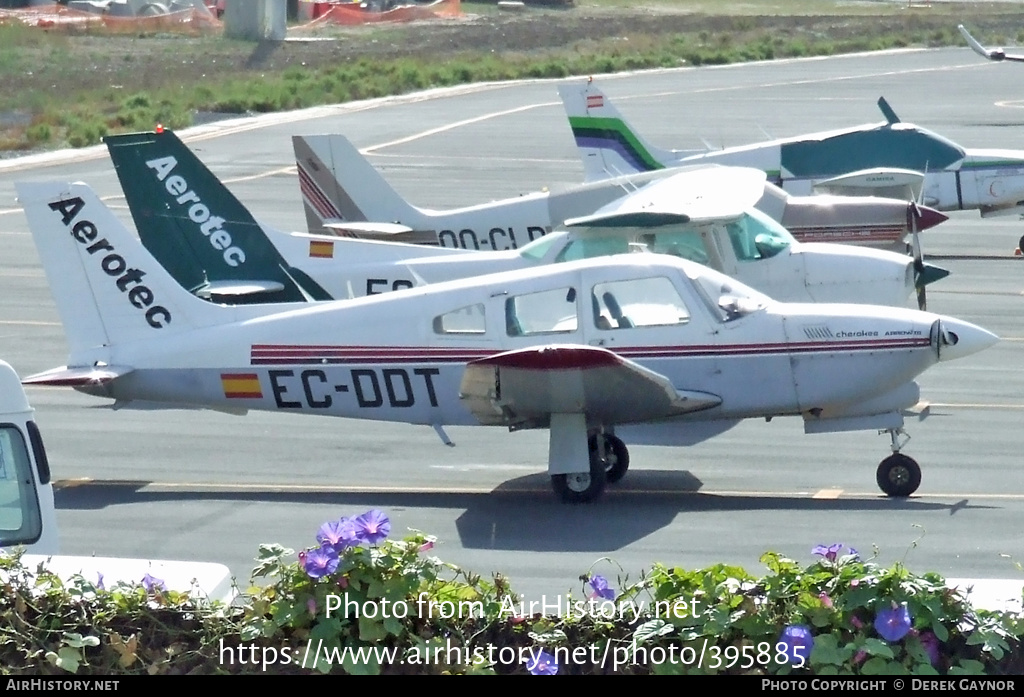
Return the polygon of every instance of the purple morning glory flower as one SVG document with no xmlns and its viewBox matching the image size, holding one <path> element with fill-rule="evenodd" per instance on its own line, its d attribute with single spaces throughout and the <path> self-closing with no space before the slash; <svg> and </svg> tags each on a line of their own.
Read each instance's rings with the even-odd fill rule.
<svg viewBox="0 0 1024 697">
<path fill-rule="evenodd" d="M 541 650 L 536 655 L 533 660 L 527 662 L 527 668 L 532 675 L 555 675 L 558 671 L 558 666 L 553 656 Z"/>
<path fill-rule="evenodd" d="M 319 548 L 308 551 L 303 562 L 303 566 L 307 574 L 312 578 L 321 578 L 330 574 L 337 570 L 340 560 L 336 551 L 332 547 L 324 546 Z"/>
<path fill-rule="evenodd" d="M 341 519 L 324 523 L 318 531 L 316 538 L 320 545 L 332 547 L 337 553 L 341 553 L 348 547 L 357 546 L 359 542 L 354 524 L 346 517 Z"/>
<path fill-rule="evenodd" d="M 901 640 L 910 631 L 912 624 L 909 612 L 905 603 L 898 606 L 892 602 L 892 606 L 881 610 L 877 613 L 874 625 L 877 632 L 888 642 L 895 642 Z"/>
<path fill-rule="evenodd" d="M 354 526 L 356 539 L 367 544 L 374 545 L 384 541 L 390 532 L 391 526 L 389 519 L 382 511 L 374 509 L 355 518 L 352 522 Z"/>
<path fill-rule="evenodd" d="M 97 572 L 98 579 L 97 582 L 96 587 L 101 590 L 105 590 L 104 580 L 104 576 L 102 572 Z"/>
<path fill-rule="evenodd" d="M 843 546 L 840 542 L 829 546 L 822 545 L 818 545 L 813 548 L 812 553 L 823 557 L 829 561 L 835 561 L 839 552 Z"/>
<path fill-rule="evenodd" d="M 610 588 L 608 582 L 603 576 L 597 575 L 590 578 L 589 584 L 592 590 L 590 598 L 602 598 L 608 600 L 614 600 L 616 596 L 614 589 Z"/>
<path fill-rule="evenodd" d="M 154 577 L 147 572 L 142 579 L 142 584 L 147 592 L 151 592 L 163 590 L 166 590 L 165 582 L 161 579 Z"/>
<path fill-rule="evenodd" d="M 938 665 L 940 658 L 940 643 L 935 634 L 930 631 L 924 631 L 919 635 L 919 639 L 933 667 Z"/>
<path fill-rule="evenodd" d="M 789 662 L 799 667 L 804 667 L 808 665 L 809 658 L 813 645 L 813 636 L 809 627 L 802 625 L 790 625 L 784 629 L 778 641 L 784 646 L 784 653 L 787 657 Z"/>
</svg>

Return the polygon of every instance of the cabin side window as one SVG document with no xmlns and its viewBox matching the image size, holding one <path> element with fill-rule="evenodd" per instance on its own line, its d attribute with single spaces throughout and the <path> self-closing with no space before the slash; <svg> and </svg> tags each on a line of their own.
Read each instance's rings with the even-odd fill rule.
<svg viewBox="0 0 1024 697">
<path fill-rule="evenodd" d="M 436 335 L 483 335 L 486 329 L 485 316 L 485 308 L 483 304 L 475 304 L 467 306 L 436 316 L 433 321 L 433 330 Z"/>
<path fill-rule="evenodd" d="M 570 286 L 557 289 L 519 295 L 505 300 L 506 329 L 508 336 L 530 336 L 540 334 L 567 333 L 575 332 L 579 326 L 576 302 L 576 290 Z"/>
<path fill-rule="evenodd" d="M 25 439 L 20 429 L 9 423 L 0 423 L 0 546 L 35 543 L 41 535 L 42 528 L 37 494 Z"/>
<path fill-rule="evenodd" d="M 690 320 L 691 314 L 671 281 L 665 277 L 648 278 L 597 284 L 593 287 L 592 300 L 595 326 L 599 329 L 610 330 L 687 324 Z"/>
</svg>

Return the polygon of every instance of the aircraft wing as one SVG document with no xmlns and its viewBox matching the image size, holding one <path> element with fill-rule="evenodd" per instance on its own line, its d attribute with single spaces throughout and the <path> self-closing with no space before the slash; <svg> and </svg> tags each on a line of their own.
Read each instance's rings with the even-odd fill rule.
<svg viewBox="0 0 1024 697">
<path fill-rule="evenodd" d="M 752 168 L 713 165 L 688 169 L 648 184 L 601 208 L 593 214 L 564 221 L 566 227 L 653 227 L 670 224 L 684 224 L 691 221 L 732 220 L 740 217 L 764 195 L 766 175 L 763 171 Z"/>
<path fill-rule="evenodd" d="M 460 397 L 482 425 L 504 425 L 514 428 L 547 427 L 552 413 L 585 413 L 590 421 L 606 424 L 620 424 L 667 418 L 714 407 L 721 403 L 721 398 L 712 394 L 678 389 L 665 377 L 601 347 L 580 345 L 550 345 L 508 351 L 468 363 L 460 388 Z"/>
<path fill-rule="evenodd" d="M 869 195 L 918 201 L 924 180 L 924 173 L 915 170 L 882 167 L 855 171 L 817 182 L 813 186 L 815 192 L 839 195 Z"/>
<path fill-rule="evenodd" d="M 974 52 L 990 60 L 997 61 L 1007 60 L 1011 61 L 1024 62 L 1024 55 L 1006 54 L 1003 48 L 996 48 L 988 49 L 983 46 L 969 34 L 965 27 L 961 24 L 958 29 Z"/>
<path fill-rule="evenodd" d="M 104 384 L 132 372 L 133 368 L 121 366 L 86 366 L 82 367 L 61 367 L 26 377 L 21 382 L 25 385 L 35 385 L 73 387 L 96 385 Z"/>
</svg>

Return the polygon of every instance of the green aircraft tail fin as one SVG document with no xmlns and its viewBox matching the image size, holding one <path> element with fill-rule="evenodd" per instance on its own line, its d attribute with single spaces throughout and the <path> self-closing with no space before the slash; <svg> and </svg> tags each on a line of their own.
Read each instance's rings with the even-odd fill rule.
<svg viewBox="0 0 1024 697">
<path fill-rule="evenodd" d="M 274 246 L 266 231 L 243 205 L 172 131 L 163 131 L 107 136 L 105 140 L 140 238 L 150 252 L 182 286 L 198 294 L 206 289 L 245 288 L 242 292 L 229 291 L 217 299 L 235 303 L 293 302 L 330 299 L 330 295 L 306 275 L 294 273 Z"/>
</svg>

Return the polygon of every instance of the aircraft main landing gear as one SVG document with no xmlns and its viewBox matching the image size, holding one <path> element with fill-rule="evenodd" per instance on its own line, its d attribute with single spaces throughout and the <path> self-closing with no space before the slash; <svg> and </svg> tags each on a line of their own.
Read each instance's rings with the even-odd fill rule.
<svg viewBox="0 0 1024 697">
<path fill-rule="evenodd" d="M 591 457 L 590 472 L 578 472 L 566 474 L 557 474 L 551 476 L 552 485 L 555 492 L 564 503 L 588 503 L 600 497 L 604 490 L 607 479 L 605 464 L 597 458 Z"/>
<path fill-rule="evenodd" d="M 914 459 L 899 452 L 901 447 L 907 442 L 899 443 L 899 436 L 907 434 L 901 429 L 887 429 L 891 437 L 893 454 L 886 458 L 880 463 L 876 473 L 876 481 L 881 490 L 890 497 L 908 497 L 916 491 L 921 482 L 921 468 Z"/>
<path fill-rule="evenodd" d="M 616 483 L 624 477 L 628 469 L 629 463 L 629 455 L 628 448 L 622 440 L 609 433 L 602 433 L 591 436 L 588 440 L 591 460 L 603 460 L 605 466 L 606 478 L 607 483 L 612 484 Z M 603 439 L 603 458 L 599 447 L 598 438 Z"/>
</svg>

